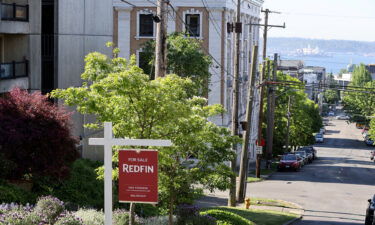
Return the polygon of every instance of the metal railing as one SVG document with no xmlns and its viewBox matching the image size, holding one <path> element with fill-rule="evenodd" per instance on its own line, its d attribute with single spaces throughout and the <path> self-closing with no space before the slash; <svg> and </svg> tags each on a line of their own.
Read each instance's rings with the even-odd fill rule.
<svg viewBox="0 0 375 225">
<path fill-rule="evenodd" d="M 2 3 L 0 4 L 1 8 L 1 20 L 16 21 L 25 21 L 25 22 L 29 21 L 29 5 L 20 5 L 13 3 L 14 4 Z"/>
<path fill-rule="evenodd" d="M 0 80 L 8 79 L 12 79 L 20 77 L 27 77 L 28 75 L 28 70 L 29 72 L 28 66 L 29 62 L 26 60 L 22 62 L 15 62 L 15 61 L 8 63 L 0 63 Z"/>
</svg>

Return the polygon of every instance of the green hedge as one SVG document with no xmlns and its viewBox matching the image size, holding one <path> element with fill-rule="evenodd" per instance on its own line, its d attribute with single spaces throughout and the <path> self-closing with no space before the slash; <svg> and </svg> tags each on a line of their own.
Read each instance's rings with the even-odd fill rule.
<svg viewBox="0 0 375 225">
<path fill-rule="evenodd" d="M 35 203 L 36 199 L 36 196 L 32 193 L 14 185 L 10 184 L 8 184 L 4 181 L 0 181 L 0 204 L 3 203 L 9 203 L 13 202 L 21 204 L 31 203 Z"/>
<path fill-rule="evenodd" d="M 86 159 L 78 159 L 73 163 L 70 174 L 69 178 L 56 188 L 53 191 L 52 195 L 57 197 L 65 202 L 73 204 L 80 207 L 86 207 L 103 208 L 104 204 L 104 185 L 103 180 L 98 180 L 95 170 L 97 167 L 101 166 L 101 162 L 96 162 Z"/>
<path fill-rule="evenodd" d="M 218 209 L 212 209 L 199 213 L 202 215 L 207 215 L 213 217 L 217 219 L 219 224 L 234 225 L 253 225 L 255 224 L 242 217 L 233 213 Z"/>
</svg>

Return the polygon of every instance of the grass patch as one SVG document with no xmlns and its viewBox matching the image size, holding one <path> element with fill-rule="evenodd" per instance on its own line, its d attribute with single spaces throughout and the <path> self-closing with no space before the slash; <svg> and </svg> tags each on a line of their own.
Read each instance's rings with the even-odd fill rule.
<svg viewBox="0 0 375 225">
<path fill-rule="evenodd" d="M 257 198 L 251 198 L 250 196 L 251 205 L 262 206 L 270 206 L 281 207 L 294 209 L 298 209 L 299 207 L 291 203 L 280 200 L 269 199 Z"/>
<path fill-rule="evenodd" d="M 249 177 L 247 178 L 247 182 L 251 183 L 252 182 L 257 182 L 265 180 L 263 178 Z"/>
<path fill-rule="evenodd" d="M 282 224 L 298 217 L 296 214 L 285 213 L 273 211 L 263 210 L 249 210 L 237 208 L 229 207 L 217 207 L 217 209 L 218 209 L 230 212 L 240 216 L 259 225 L 277 225 Z"/>
</svg>

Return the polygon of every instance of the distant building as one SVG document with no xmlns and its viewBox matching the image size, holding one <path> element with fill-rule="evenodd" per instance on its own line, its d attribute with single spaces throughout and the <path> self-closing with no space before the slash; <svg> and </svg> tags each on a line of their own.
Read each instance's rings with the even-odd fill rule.
<svg viewBox="0 0 375 225">
<path fill-rule="evenodd" d="M 372 79 L 375 80 L 375 64 L 368 64 L 370 65 L 366 65 L 366 69 L 370 72 Z"/>
<path fill-rule="evenodd" d="M 278 63 L 278 70 L 282 71 L 282 72 L 298 79 L 300 79 L 299 75 L 299 71 L 303 68 L 304 68 L 304 62 L 300 60 L 280 60 Z"/>
<path fill-rule="evenodd" d="M 323 85 L 326 73 L 326 69 L 324 67 L 312 66 L 307 66 L 299 70 L 299 72 L 300 80 L 305 82 L 306 86 L 305 92 L 307 93 L 309 98 L 312 99 L 316 99 L 316 95 L 319 90 L 319 85 Z"/>
<path fill-rule="evenodd" d="M 340 87 L 341 86 L 346 86 L 351 82 L 352 78 L 352 73 L 344 73 L 340 75 L 336 75 L 335 74 L 334 79 Z"/>
</svg>

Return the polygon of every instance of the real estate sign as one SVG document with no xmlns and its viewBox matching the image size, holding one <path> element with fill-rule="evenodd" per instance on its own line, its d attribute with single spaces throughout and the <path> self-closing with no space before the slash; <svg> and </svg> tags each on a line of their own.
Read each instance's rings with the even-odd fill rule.
<svg viewBox="0 0 375 225">
<path fill-rule="evenodd" d="M 122 202 L 149 203 L 153 204 L 158 203 L 158 154 L 157 150 L 147 150 L 149 149 L 142 150 L 136 149 L 138 150 L 119 150 L 119 201 Z"/>
</svg>

